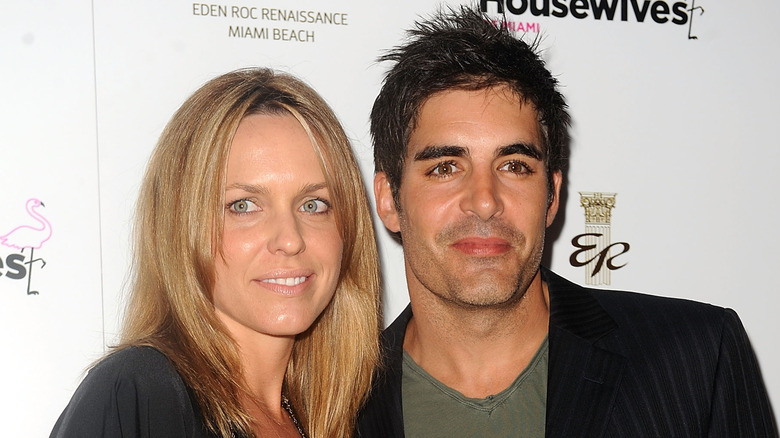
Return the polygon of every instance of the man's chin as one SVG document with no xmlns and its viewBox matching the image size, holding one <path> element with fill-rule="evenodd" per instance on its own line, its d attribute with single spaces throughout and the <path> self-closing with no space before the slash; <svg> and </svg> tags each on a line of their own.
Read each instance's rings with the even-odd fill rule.
<svg viewBox="0 0 780 438">
<path fill-rule="evenodd" d="M 444 299 L 454 305 L 460 307 L 468 309 L 504 308 L 513 306 L 520 301 L 526 291 L 520 291 L 514 286 L 507 286 L 503 288 L 489 287 L 479 287 L 475 285 L 471 287 L 467 284 L 463 284 L 458 288 L 460 292 L 456 291 L 448 297 Z"/>
</svg>

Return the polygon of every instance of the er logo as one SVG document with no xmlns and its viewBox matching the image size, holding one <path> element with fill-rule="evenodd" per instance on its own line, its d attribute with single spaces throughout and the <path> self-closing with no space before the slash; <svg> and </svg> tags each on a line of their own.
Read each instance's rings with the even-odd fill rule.
<svg viewBox="0 0 780 438">
<path fill-rule="evenodd" d="M 586 283 L 590 285 L 599 284 L 610 284 L 610 271 L 622 268 L 626 263 L 618 265 L 614 262 L 615 258 L 629 251 L 630 245 L 625 242 L 611 243 L 611 213 L 616 204 L 616 193 L 586 192 L 580 192 L 580 202 L 585 211 L 585 233 L 575 236 L 572 240 L 572 244 L 576 249 L 570 256 L 570 264 L 575 267 L 586 267 Z"/>
<path fill-rule="evenodd" d="M 596 276 L 606 264 L 607 269 L 612 270 L 616 270 L 622 268 L 626 264 L 616 265 L 612 262 L 615 258 L 629 251 L 630 245 L 625 242 L 618 242 L 610 244 L 602 249 L 598 250 L 598 245 L 595 243 L 587 243 L 588 238 L 593 238 L 597 239 L 603 236 L 601 233 L 585 233 L 577 236 L 572 239 L 572 245 L 579 249 L 570 255 L 570 264 L 575 267 L 581 267 L 589 264 L 595 261 L 595 263 L 592 267 L 590 277 Z M 610 255 L 610 250 L 617 246 L 622 247 L 622 251 L 615 254 Z M 581 261 L 579 258 L 582 253 L 586 258 L 595 252 L 592 250 L 597 250 L 592 257 Z"/>
</svg>

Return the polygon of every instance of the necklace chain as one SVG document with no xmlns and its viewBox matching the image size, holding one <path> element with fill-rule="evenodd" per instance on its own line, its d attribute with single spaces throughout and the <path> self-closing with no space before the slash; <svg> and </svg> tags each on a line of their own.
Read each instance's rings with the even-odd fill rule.
<svg viewBox="0 0 780 438">
<path fill-rule="evenodd" d="M 300 423 L 295 415 L 294 411 L 288 399 L 285 395 L 282 395 L 281 404 L 282 406 L 288 414 L 296 428 L 302 438 L 306 438 L 306 435 Z"/>
</svg>

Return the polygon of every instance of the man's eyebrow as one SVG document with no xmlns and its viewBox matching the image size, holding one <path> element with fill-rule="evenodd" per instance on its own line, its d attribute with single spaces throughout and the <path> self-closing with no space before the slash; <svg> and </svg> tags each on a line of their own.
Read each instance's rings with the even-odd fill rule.
<svg viewBox="0 0 780 438">
<path fill-rule="evenodd" d="M 528 156 L 535 159 L 542 161 L 543 155 L 537 146 L 531 143 L 517 143 L 502 147 L 497 150 L 496 157 L 500 157 L 517 154 Z"/>
<path fill-rule="evenodd" d="M 468 152 L 466 148 L 458 146 L 428 146 L 415 154 L 414 161 L 421 161 L 445 157 L 460 157 L 467 156 Z"/>
</svg>

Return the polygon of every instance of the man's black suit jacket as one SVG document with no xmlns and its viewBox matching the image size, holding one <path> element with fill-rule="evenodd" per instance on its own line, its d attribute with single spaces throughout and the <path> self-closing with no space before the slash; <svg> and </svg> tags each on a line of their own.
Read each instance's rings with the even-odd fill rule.
<svg viewBox="0 0 780 438">
<path fill-rule="evenodd" d="M 697 302 L 634 293 L 587 289 L 572 283 L 543 268 L 542 275 L 548 285 L 550 298 L 549 357 L 546 437 L 777 437 L 777 429 L 756 359 L 742 324 L 734 311 Z M 376 380 L 374 391 L 359 417 L 357 436 L 365 438 L 403 437 L 401 386 L 403 340 L 406 326 L 412 314 L 409 306 L 382 335 L 385 363 Z"/>
</svg>

